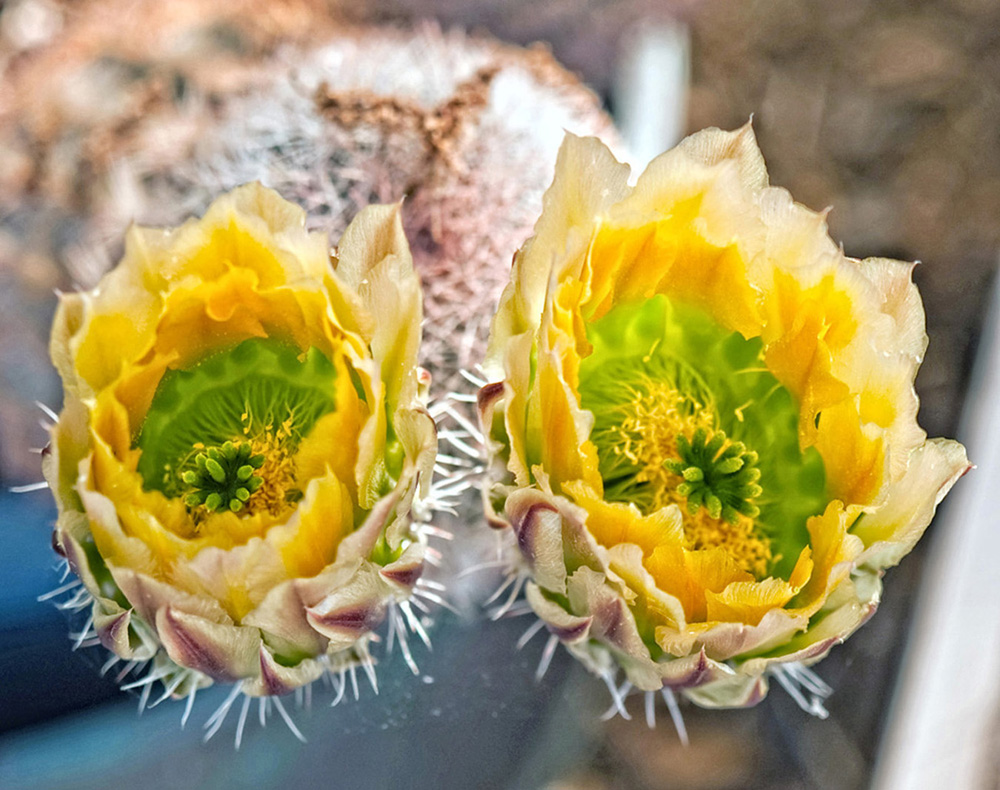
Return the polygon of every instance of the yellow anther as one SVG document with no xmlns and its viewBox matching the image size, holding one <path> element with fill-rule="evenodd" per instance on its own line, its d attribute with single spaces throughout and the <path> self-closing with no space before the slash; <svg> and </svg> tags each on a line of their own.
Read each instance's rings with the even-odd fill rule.
<svg viewBox="0 0 1000 790">
<path fill-rule="evenodd" d="M 255 475 L 262 478 L 263 482 L 247 503 L 242 513 L 249 515 L 266 510 L 272 515 L 279 515 L 292 506 L 297 492 L 295 468 L 293 457 L 294 448 L 289 440 L 292 434 L 292 421 L 290 419 L 283 422 L 276 430 L 271 422 L 262 427 L 258 424 L 254 435 L 250 440 L 252 451 L 255 456 L 262 456 L 264 460 L 260 468 L 254 471 Z M 248 416 L 245 432 L 249 432 L 251 418 Z"/>
<path fill-rule="evenodd" d="M 684 511 L 685 548 L 692 550 L 722 547 L 744 569 L 758 578 L 766 577 L 772 564 L 781 558 L 772 556 L 770 542 L 766 536 L 761 535 L 753 520 L 740 514 L 734 524 L 728 522 L 724 519 L 711 517 L 704 507 L 693 516 Z"/>
</svg>

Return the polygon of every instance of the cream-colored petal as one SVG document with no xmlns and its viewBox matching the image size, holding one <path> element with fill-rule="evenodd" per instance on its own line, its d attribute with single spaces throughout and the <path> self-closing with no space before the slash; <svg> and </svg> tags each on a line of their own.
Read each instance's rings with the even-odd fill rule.
<svg viewBox="0 0 1000 790">
<path fill-rule="evenodd" d="M 414 269 L 402 226 L 399 203 L 391 206 L 370 205 L 363 209 L 345 230 L 338 249 L 337 275 L 357 292 L 368 313 L 376 318 L 370 340 L 372 353 L 380 368 L 390 412 L 400 405 L 407 407 L 415 399 L 417 391 L 416 366 L 422 316 L 422 303 L 419 279 Z"/>
<path fill-rule="evenodd" d="M 170 576 L 171 581 L 181 588 L 211 597 L 220 602 L 234 621 L 241 622 L 243 617 L 259 605 L 269 590 L 289 577 L 280 552 L 268 541 L 255 537 L 244 544 L 226 550 L 212 546 L 202 550 L 190 560 L 176 564 Z"/>
<path fill-rule="evenodd" d="M 155 622 L 157 633 L 165 651 L 174 662 L 181 666 L 193 669 L 221 682 L 231 682 L 259 674 L 260 670 L 258 660 L 261 638 L 257 629 L 217 623 L 169 606 L 157 610 Z"/>
<path fill-rule="evenodd" d="M 232 624 L 233 620 L 216 599 L 206 595 L 189 593 L 169 583 L 127 567 L 119 566 L 109 563 L 108 568 L 115 581 L 139 617 L 150 626 L 155 625 L 157 611 L 169 606 L 176 611 L 182 611 L 219 624 Z"/>
<path fill-rule="evenodd" d="M 328 590 L 327 594 L 318 602 L 307 609 L 307 618 L 312 627 L 329 640 L 329 650 L 345 649 L 353 645 L 356 641 L 381 625 L 385 618 L 391 591 L 375 566 L 371 563 L 360 561 L 355 564 L 349 577 Z"/>
<path fill-rule="evenodd" d="M 677 150 L 681 151 L 694 160 L 710 166 L 726 161 L 732 161 L 737 164 L 741 182 L 745 190 L 754 191 L 762 190 L 768 186 L 768 176 L 764 160 L 756 141 L 751 122 L 747 122 L 743 127 L 733 131 L 724 131 L 717 128 L 709 128 L 691 134 L 678 144 Z"/>
<path fill-rule="evenodd" d="M 766 695 L 768 688 L 767 680 L 763 676 L 739 673 L 734 673 L 730 676 L 720 678 L 714 682 L 705 684 L 685 691 L 683 695 L 703 708 L 734 708 L 751 707 L 759 703 Z"/>
<path fill-rule="evenodd" d="M 865 543 L 865 550 L 857 562 L 875 568 L 884 568 L 893 566 L 912 549 L 930 522 L 938 505 L 957 480 L 971 468 L 963 446 L 951 440 L 931 439 L 910 453 L 905 476 L 891 485 L 885 503 L 869 513 L 865 513 L 851 531 Z"/>
<path fill-rule="evenodd" d="M 575 644 L 589 640 L 592 617 L 588 615 L 574 615 L 566 611 L 562 605 L 548 598 L 537 584 L 529 581 L 525 586 L 525 595 L 534 612 L 544 621 L 548 630 L 565 644 Z"/>
<path fill-rule="evenodd" d="M 379 569 L 379 575 L 387 584 L 387 592 L 398 602 L 402 603 L 410 597 L 417 583 L 423 574 L 426 566 L 427 547 L 422 543 L 415 542 L 408 545 L 397 559 L 385 565 Z"/>
<path fill-rule="evenodd" d="M 623 543 L 608 548 L 609 568 L 628 585 L 629 589 L 639 593 L 631 603 L 633 611 L 638 619 L 645 619 L 652 623 L 666 623 L 666 628 L 683 629 L 686 625 L 686 616 L 682 605 L 678 598 L 665 592 L 658 587 L 654 578 L 645 567 L 643 563 L 643 551 L 639 546 L 631 543 Z"/>
<path fill-rule="evenodd" d="M 630 681 L 639 688 L 645 690 L 655 690 L 662 687 L 662 679 L 639 632 L 635 619 L 627 603 L 618 590 L 608 584 L 606 575 L 582 566 L 569 577 L 567 585 L 569 601 L 572 613 L 591 617 L 590 636 L 599 641 L 616 653 Z"/>
<path fill-rule="evenodd" d="M 567 574 L 564 539 L 564 514 L 551 496 L 534 489 L 519 489 L 506 499 L 505 513 L 514 533 L 520 553 L 531 569 L 536 583 L 544 589 L 565 596 Z M 575 513 L 577 525 L 582 522 L 582 514 Z M 567 514 L 572 519 L 574 514 Z"/>
<path fill-rule="evenodd" d="M 54 318 L 49 347 L 51 359 L 62 380 L 68 396 L 79 397 L 79 384 L 72 342 L 85 322 L 85 301 L 83 295 L 76 293 L 60 293 Z"/>
<path fill-rule="evenodd" d="M 267 634 L 266 642 L 273 647 L 301 655 L 319 655 L 327 650 L 328 640 L 315 630 L 307 620 L 306 609 L 318 601 L 319 597 L 309 595 L 314 585 L 304 585 L 300 579 L 290 579 L 271 588 L 258 606 L 243 617 L 242 624 L 255 627 Z"/>
<path fill-rule="evenodd" d="M 860 572 L 838 586 L 837 590 L 826 602 L 822 610 L 810 620 L 808 628 L 796 636 L 776 646 L 764 656 L 751 658 L 740 665 L 740 671 L 750 675 L 760 674 L 775 662 L 799 661 L 808 665 L 824 657 L 833 646 L 841 643 L 872 616 L 878 606 L 881 590 L 881 582 L 879 573 Z"/>
<path fill-rule="evenodd" d="M 767 275 L 769 270 L 775 268 L 786 270 L 813 266 L 817 263 L 837 260 L 842 254 L 829 235 L 825 213 L 817 213 L 796 202 L 784 188 L 771 187 L 758 194 L 760 216 L 765 229 L 763 256 L 768 265 L 756 270 L 758 276 Z M 766 290 L 771 283 L 767 278 L 756 282 L 762 290 Z"/>
<path fill-rule="evenodd" d="M 423 408 L 416 408 L 412 407 L 398 409 L 394 416 L 393 423 L 397 436 L 405 451 L 407 463 L 420 481 L 422 496 L 426 496 L 429 492 L 433 476 L 433 468 L 438 446 L 437 437 L 437 429 L 433 419 Z"/>
<path fill-rule="evenodd" d="M 504 416 L 506 433 L 509 443 L 509 456 L 507 460 L 507 467 L 513 475 L 517 484 L 523 486 L 530 485 L 531 481 L 527 442 L 528 437 L 527 414 L 527 404 L 531 390 L 532 376 L 533 336 L 526 332 L 511 337 L 504 348 L 504 366 L 506 370 L 506 379 L 504 383 Z"/>
<path fill-rule="evenodd" d="M 554 180 L 543 198 L 543 211 L 535 227 L 533 236 L 515 256 L 510 283 L 504 291 L 491 328 L 490 349 L 487 354 L 487 370 L 498 378 L 507 339 L 538 327 L 543 309 L 543 303 L 553 265 L 557 261 L 574 260 L 585 254 L 596 220 L 611 206 L 627 194 L 630 168 L 616 160 L 608 148 L 596 138 L 567 134 L 557 157 Z"/>
<path fill-rule="evenodd" d="M 892 334 L 893 343 L 889 350 L 910 356 L 919 362 L 923 359 L 928 340 L 925 329 L 925 318 L 923 306 L 919 293 L 912 279 L 915 263 L 906 262 L 882 258 L 867 258 L 858 262 L 859 267 L 882 297 L 882 311 L 893 319 L 895 330 Z"/>
<path fill-rule="evenodd" d="M 307 685 L 320 678 L 327 670 L 326 664 L 316 659 L 305 659 L 290 667 L 276 658 L 274 652 L 266 645 L 261 644 L 258 651 L 259 674 L 254 677 L 244 680 L 241 687 L 244 694 L 251 696 L 278 696 L 286 694 L 300 687 Z"/>
<path fill-rule="evenodd" d="M 784 643 L 807 628 L 809 621 L 808 613 L 775 608 L 767 611 L 754 626 L 741 622 L 705 622 L 691 623 L 682 630 L 660 625 L 655 630 L 656 643 L 670 656 L 683 657 L 702 650 L 712 660 L 723 661 L 734 659 L 746 653 L 772 649 Z"/>
</svg>

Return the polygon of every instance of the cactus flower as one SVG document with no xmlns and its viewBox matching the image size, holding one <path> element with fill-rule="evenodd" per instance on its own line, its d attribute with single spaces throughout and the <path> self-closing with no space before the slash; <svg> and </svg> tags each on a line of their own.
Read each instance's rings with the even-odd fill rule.
<svg viewBox="0 0 1000 790">
<path fill-rule="evenodd" d="M 153 660 L 156 673 L 177 693 L 215 681 L 235 683 L 249 696 L 281 695 L 319 677 L 325 670 L 368 660 L 367 643 L 393 603 L 407 601 L 423 568 L 424 543 L 411 518 L 411 502 L 430 477 L 436 446 L 435 428 L 421 401 L 425 385 L 416 366 L 422 300 L 396 206 L 369 206 L 348 227 L 334 258 L 325 234 L 305 232 L 303 211 L 258 184 L 248 184 L 217 199 L 203 217 L 171 230 L 131 227 L 122 261 L 91 291 L 61 296 L 50 348 L 65 388 L 65 400 L 43 464 L 59 510 L 54 542 L 93 597 L 93 626 L 102 644 L 124 660 Z"/>
<path fill-rule="evenodd" d="M 519 250 L 493 326 L 487 370 L 494 382 L 480 390 L 479 407 L 492 458 L 486 505 L 491 525 L 513 531 L 529 603 L 554 636 L 598 674 L 619 666 L 636 688 L 677 690 L 699 705 L 725 707 L 751 705 L 766 695 L 768 674 L 788 662 L 814 663 L 866 621 L 879 602 L 882 572 L 913 548 L 949 487 L 969 468 L 964 449 L 954 441 L 927 438 L 918 425 L 914 379 L 927 342 L 921 301 L 910 276 L 913 264 L 883 259 L 850 260 L 828 236 L 824 217 L 794 203 L 786 191 L 771 186 L 750 126 L 734 132 L 703 130 L 653 161 L 631 188 L 628 170 L 595 138 L 566 137 L 534 236 Z"/>
</svg>

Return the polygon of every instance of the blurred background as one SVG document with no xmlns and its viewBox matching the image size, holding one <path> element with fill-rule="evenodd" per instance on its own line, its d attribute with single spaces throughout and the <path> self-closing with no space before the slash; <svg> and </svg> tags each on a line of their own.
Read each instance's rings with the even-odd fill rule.
<svg viewBox="0 0 1000 790">
<path fill-rule="evenodd" d="M 812 209 L 829 208 L 830 235 L 851 255 L 915 259 L 931 342 L 917 382 L 923 426 L 930 435 L 961 436 L 984 484 L 964 480 L 920 547 L 890 574 L 879 615 L 819 666 L 833 690 L 827 720 L 812 719 L 778 688 L 752 711 L 710 712 L 684 707 L 691 746 L 682 746 L 663 708 L 657 729 L 649 729 L 636 699 L 631 721 L 599 718 L 609 701 L 603 686 L 559 654 L 543 683 L 532 680 L 542 641 L 514 650 L 524 623 L 442 615 L 418 679 L 394 658 L 380 668 L 383 689 L 329 711 L 322 695 L 295 719 L 309 740 L 304 746 L 279 726 L 249 731 L 241 752 L 233 752 L 231 726 L 202 747 L 200 724 L 214 707 L 205 701 L 182 734 L 179 707 L 167 703 L 136 718 L 133 700 L 96 672 L 102 657 L 71 649 L 65 616 L 35 598 L 58 584 L 48 543 L 54 511 L 46 490 L 0 497 L 0 788 L 290 786 L 548 788 L 552 790 L 917 787 L 906 776 L 928 776 L 915 760 L 934 721 L 947 724 L 929 740 L 952 759 L 942 732 L 962 732 L 963 787 L 1000 788 L 995 754 L 1000 620 L 983 602 L 997 599 L 988 502 L 996 397 L 993 284 L 1000 243 L 1000 7 L 995 0 L 666 0 L 504 0 L 270 0 L 104 0 L 0 2 L 0 480 L 5 490 L 40 480 L 37 448 L 46 441 L 38 401 L 58 410 L 61 388 L 45 349 L 57 291 L 91 286 L 118 257 L 127 223 L 175 224 L 235 184 L 258 178 L 307 208 L 312 225 L 337 236 L 361 204 L 405 198 L 403 218 L 427 291 L 427 360 L 440 391 L 466 386 L 454 371 L 475 364 L 513 252 L 530 234 L 564 129 L 600 136 L 637 168 L 688 132 L 708 126 L 735 128 L 751 117 L 773 181 Z M 954 679 L 956 661 L 969 676 L 963 685 L 922 675 L 943 666 Z M 976 676 L 975 710 L 960 708 Z"/>
</svg>

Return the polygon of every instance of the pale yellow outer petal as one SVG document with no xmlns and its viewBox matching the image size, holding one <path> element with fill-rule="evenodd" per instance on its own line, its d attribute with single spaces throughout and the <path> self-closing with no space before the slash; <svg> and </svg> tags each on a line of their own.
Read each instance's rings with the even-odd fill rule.
<svg viewBox="0 0 1000 790">
<path fill-rule="evenodd" d="M 859 563 L 875 568 L 890 567 L 898 563 L 915 545 L 932 519 L 937 506 L 959 478 L 971 469 L 963 446 L 957 442 L 943 439 L 932 439 L 915 448 L 908 459 L 906 474 L 894 485 L 890 496 L 885 504 L 871 513 L 866 513 L 852 531 L 866 546 Z"/>
<path fill-rule="evenodd" d="M 487 356 L 487 371 L 492 373 L 501 362 L 507 339 L 535 330 L 539 324 L 553 267 L 558 262 L 579 260 L 589 244 L 594 221 L 611 206 L 627 194 L 630 168 L 616 160 L 608 148 L 595 138 L 567 134 L 557 156 L 554 181 L 543 197 L 543 210 L 535 227 L 533 236 L 514 257 L 510 284 L 504 289 L 491 331 L 491 344 Z"/>
<path fill-rule="evenodd" d="M 346 228 L 338 249 L 337 274 L 348 286 L 356 291 L 368 315 L 377 317 L 369 333 L 364 333 L 386 386 L 385 396 L 390 412 L 401 404 L 408 405 L 415 400 L 417 391 L 416 366 L 422 316 L 422 303 L 420 285 L 403 231 L 399 203 L 391 206 L 373 205 L 365 207 Z"/>
</svg>

